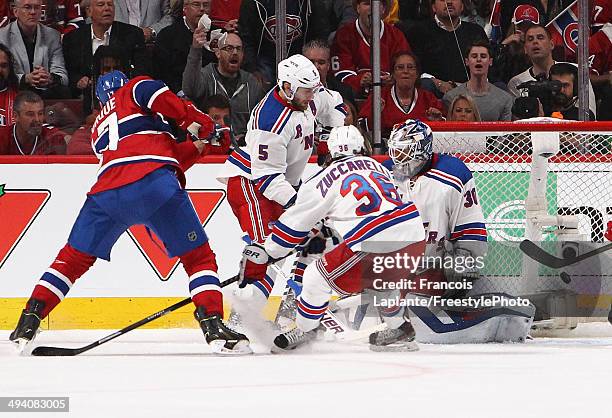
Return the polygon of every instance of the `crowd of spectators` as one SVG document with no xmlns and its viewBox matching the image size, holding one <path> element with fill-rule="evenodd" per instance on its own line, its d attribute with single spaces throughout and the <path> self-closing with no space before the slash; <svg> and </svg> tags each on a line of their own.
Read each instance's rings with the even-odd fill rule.
<svg viewBox="0 0 612 418">
<path fill-rule="evenodd" d="M 88 136 L 98 111 L 94 93 L 97 77 L 118 68 L 130 76 L 149 75 L 165 82 L 171 90 L 211 115 L 216 122 L 230 127 L 235 145 L 245 135 L 250 112 L 275 83 L 275 41 L 277 30 L 274 0 L 0 0 L 0 154 L 92 154 Z M 490 26 L 495 0 L 380 0 L 381 29 L 380 40 L 382 131 L 384 138 L 395 124 L 409 118 L 433 121 L 507 121 L 534 116 L 553 116 L 565 119 L 577 119 L 578 72 L 574 53 L 555 43 L 547 23 L 572 4 L 571 0 L 502 0 L 499 4 L 500 38 L 494 38 Z M 348 111 L 346 124 L 356 124 L 366 131 L 372 127 L 371 0 L 287 0 L 287 53 L 302 53 L 317 66 L 323 85 L 342 94 Z M 593 0 L 591 18 L 589 103 L 591 120 L 610 120 L 612 116 L 612 25 L 609 1 Z M 552 99 L 528 97 L 524 83 L 539 80 L 558 81 Z M 202 23 L 206 14 L 221 35 L 213 40 Z"/>
</svg>

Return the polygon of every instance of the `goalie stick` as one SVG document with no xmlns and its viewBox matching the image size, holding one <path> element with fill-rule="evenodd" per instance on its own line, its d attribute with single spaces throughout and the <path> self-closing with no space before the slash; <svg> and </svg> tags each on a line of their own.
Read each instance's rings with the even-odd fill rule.
<svg viewBox="0 0 612 418">
<path fill-rule="evenodd" d="M 547 252 L 530 240 L 524 240 L 520 243 L 519 247 L 526 255 L 538 262 L 551 268 L 558 269 L 571 265 L 592 257 L 609 250 L 612 249 L 612 243 L 607 244 L 592 251 L 582 254 L 577 257 L 567 258 L 559 258 Z"/>
<path fill-rule="evenodd" d="M 90 350 L 129 332 L 144 325 L 168 314 L 192 302 L 190 297 L 176 303 L 141 320 L 113 333 L 86 346 L 78 348 L 68 348 L 45 346 L 39 346 L 33 349 L 30 355 L 37 356 L 74 356 Z M 239 276 L 237 275 L 220 283 L 220 287 L 224 287 L 238 281 Z"/>
</svg>

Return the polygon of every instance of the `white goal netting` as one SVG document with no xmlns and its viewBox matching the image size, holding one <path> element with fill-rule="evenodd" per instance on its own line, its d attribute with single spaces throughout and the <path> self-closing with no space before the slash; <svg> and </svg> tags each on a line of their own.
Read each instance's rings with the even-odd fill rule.
<svg viewBox="0 0 612 418">
<path fill-rule="evenodd" d="M 483 291 L 500 291 L 516 295 L 556 289 L 570 289 L 581 295 L 592 295 L 596 304 L 612 292 L 610 281 L 612 271 L 611 254 L 604 253 L 587 263 L 556 270 L 540 266 L 530 273 L 525 272 L 524 256 L 518 247 L 519 242 L 530 236 L 525 206 L 532 172 L 532 132 L 549 132 L 553 139 L 558 132 L 559 149 L 548 161 L 545 182 L 545 210 L 548 215 L 575 216 L 578 221 L 578 231 L 585 246 L 603 243 L 606 223 L 612 219 L 612 123 L 560 123 L 552 124 L 516 123 L 453 124 L 431 123 L 434 133 L 434 151 L 453 154 L 462 159 L 473 172 L 488 231 L 489 249 L 479 285 Z M 543 227 L 539 244 L 559 258 L 561 240 L 555 232 L 556 227 Z M 558 277 L 563 271 L 574 279 L 566 283 Z"/>
</svg>

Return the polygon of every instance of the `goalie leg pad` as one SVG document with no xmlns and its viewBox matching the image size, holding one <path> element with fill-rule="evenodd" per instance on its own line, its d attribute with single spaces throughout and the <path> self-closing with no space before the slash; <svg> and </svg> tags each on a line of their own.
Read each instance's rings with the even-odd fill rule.
<svg viewBox="0 0 612 418">
<path fill-rule="evenodd" d="M 417 342 L 443 344 L 476 343 L 499 342 L 524 342 L 530 330 L 535 312 L 534 305 L 514 307 L 487 307 L 476 310 L 472 309 L 456 310 L 443 309 L 436 307 L 431 308 L 419 305 L 413 304 L 408 309 L 410 318 L 416 332 Z M 409 295 L 408 298 L 419 298 L 419 296 Z"/>
</svg>

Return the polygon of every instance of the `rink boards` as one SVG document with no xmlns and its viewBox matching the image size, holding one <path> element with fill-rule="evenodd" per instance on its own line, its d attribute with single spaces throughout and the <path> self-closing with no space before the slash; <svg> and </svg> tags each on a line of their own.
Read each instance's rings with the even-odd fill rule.
<svg viewBox="0 0 612 418">
<path fill-rule="evenodd" d="M 0 185 L 4 185 L 4 193 L 0 198 L 0 219 L 3 225 L 0 237 L 0 329 L 12 329 L 24 302 L 39 278 L 65 243 L 74 220 L 95 178 L 98 166 L 91 157 L 25 158 L 0 157 Z M 51 315 L 48 326 L 54 329 L 87 328 L 114 328 L 121 327 L 188 296 L 186 274 L 176 259 L 169 259 L 152 240 L 143 227 L 134 227 L 120 238 L 111 254 L 112 262 L 99 260 L 72 289 L 70 295 Z M 195 165 L 187 174 L 187 187 L 216 254 L 221 281 L 236 274 L 243 244 L 241 230 L 227 202 L 224 185 L 214 179 L 224 157 L 209 157 L 208 163 Z M 498 219 L 499 207 L 486 209 L 485 218 L 494 238 L 513 241 L 517 238 L 508 236 L 516 228 L 522 229 L 522 219 Z M 151 327 L 195 327 L 191 314 L 191 308 L 187 307 L 153 323 Z M 569 184 L 561 171 L 556 178 L 559 204 L 563 198 L 562 190 Z M 486 167 L 470 167 L 485 176 L 497 175 L 495 164 L 490 164 Z M 524 175 L 525 167 L 517 165 L 513 175 Z M 606 207 L 597 208 L 606 220 Z M 309 164 L 307 174 L 315 170 L 317 165 Z M 283 293 L 278 285 L 273 294 Z M 275 297 L 271 308 L 278 302 Z"/>
</svg>

